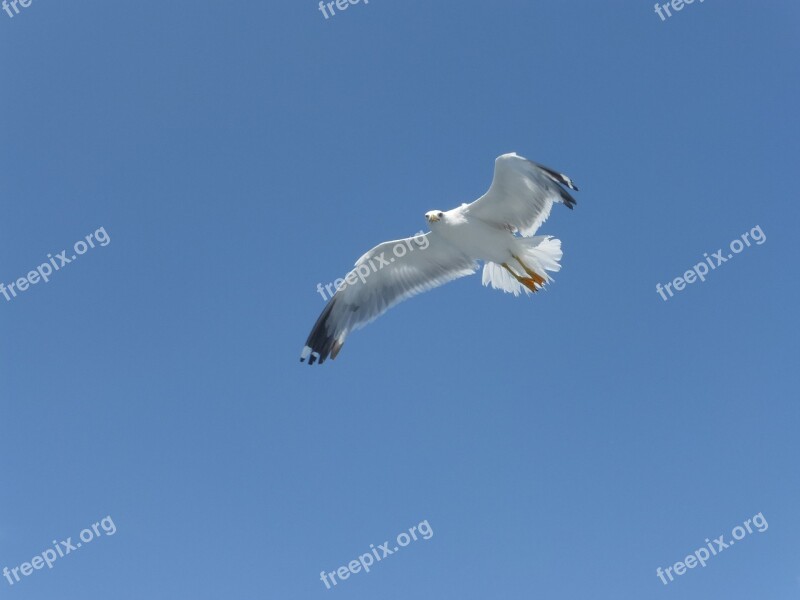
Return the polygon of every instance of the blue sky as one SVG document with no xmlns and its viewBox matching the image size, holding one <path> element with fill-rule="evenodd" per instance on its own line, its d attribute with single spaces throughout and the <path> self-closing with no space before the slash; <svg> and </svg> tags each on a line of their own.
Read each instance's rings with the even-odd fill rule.
<svg viewBox="0 0 800 600">
<path fill-rule="evenodd" d="M 110 515 L 117 533 L 104 535 L 11 585 L 0 579 L 5 598 L 334 598 L 796 598 L 800 589 L 797 367 L 797 202 L 798 3 L 695 2 L 662 23 L 650 2 L 410 2 L 371 0 L 325 20 L 314 2 L 59 3 L 35 0 L 12 19 L 0 11 L 0 161 L 0 281 L 7 285 L 102 228 L 110 239 L 0 306 L 2 333 L 0 567 L 14 568 Z M 472 201 L 489 186 L 495 156 L 513 151 L 568 173 L 580 187 L 574 212 L 558 205 L 541 231 L 563 240 L 563 268 L 548 291 L 525 300 L 483 288 L 476 275 L 402 304 L 351 338 L 336 361 L 312 369 L 297 362 L 299 350 L 324 303 L 314 288 L 344 274 L 361 254 L 381 241 L 412 235 L 425 227 L 423 213 Z M 770 525 L 664 586 L 655 574 L 759 513 Z M 319 578 L 427 519 L 433 534 L 328 590 Z M 758 225 L 766 237 L 665 302 L 655 290 Z"/>
</svg>

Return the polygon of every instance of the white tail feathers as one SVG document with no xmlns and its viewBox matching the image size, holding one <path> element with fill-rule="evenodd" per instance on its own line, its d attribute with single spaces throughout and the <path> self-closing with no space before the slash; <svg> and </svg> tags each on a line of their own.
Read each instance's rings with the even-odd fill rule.
<svg viewBox="0 0 800 600">
<path fill-rule="evenodd" d="M 561 268 L 559 262 L 562 257 L 561 241 L 549 236 L 537 236 L 529 238 L 514 238 L 516 249 L 515 255 L 521 259 L 522 265 L 517 259 L 511 259 L 506 263 L 520 278 L 527 279 L 530 283 L 532 278 L 536 285 L 536 290 L 541 289 L 544 283 L 548 283 L 552 280 L 547 272 L 557 272 Z M 524 291 L 527 295 L 533 292 L 528 286 L 524 285 L 503 266 L 492 262 L 486 262 L 483 269 L 482 284 L 517 296 Z M 533 271 L 537 277 L 529 274 L 528 270 Z"/>
</svg>

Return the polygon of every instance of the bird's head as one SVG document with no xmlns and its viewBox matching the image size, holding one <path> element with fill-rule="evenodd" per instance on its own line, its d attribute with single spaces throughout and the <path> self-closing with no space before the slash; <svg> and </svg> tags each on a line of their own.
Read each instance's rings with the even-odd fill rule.
<svg viewBox="0 0 800 600">
<path fill-rule="evenodd" d="M 425 217 L 429 225 L 435 222 L 441 221 L 444 217 L 444 212 L 440 210 L 432 210 L 425 213 Z"/>
</svg>

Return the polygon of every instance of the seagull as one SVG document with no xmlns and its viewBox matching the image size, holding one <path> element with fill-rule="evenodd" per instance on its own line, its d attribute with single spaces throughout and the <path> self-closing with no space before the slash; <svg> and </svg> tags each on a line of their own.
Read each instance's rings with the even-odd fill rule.
<svg viewBox="0 0 800 600">
<path fill-rule="evenodd" d="M 384 242 L 364 254 L 337 287 L 336 291 L 318 318 L 301 352 L 300 360 L 321 364 L 329 357 L 335 360 L 350 332 L 367 325 L 401 301 L 459 278 L 474 274 L 483 262 L 482 284 L 518 296 L 523 292 L 528 295 L 541 289 L 552 280 L 548 273 L 560 271 L 561 241 L 550 236 L 533 236 L 549 215 L 554 203 L 563 203 L 571 210 L 577 202 L 565 188 L 579 190 L 568 176 L 513 153 L 507 153 L 496 158 L 492 183 L 487 192 L 475 201 L 447 211 L 433 210 L 424 214 L 431 231 L 409 238 Z"/>
</svg>

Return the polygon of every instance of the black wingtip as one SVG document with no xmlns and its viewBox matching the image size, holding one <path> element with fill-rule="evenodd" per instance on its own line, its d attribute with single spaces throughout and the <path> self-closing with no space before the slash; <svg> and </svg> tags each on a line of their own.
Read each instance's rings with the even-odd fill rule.
<svg viewBox="0 0 800 600">
<path fill-rule="evenodd" d="M 331 312 L 338 299 L 334 296 L 322 312 L 314 326 L 306 342 L 304 353 L 308 353 L 308 365 L 312 365 L 316 363 L 323 364 L 330 355 L 335 343 L 336 339 L 329 330 L 331 316 Z"/>
<path fill-rule="evenodd" d="M 580 191 L 576 184 L 572 181 L 570 177 L 556 170 L 536 162 L 530 161 L 531 162 L 548 174 L 552 180 L 575 191 Z"/>
<path fill-rule="evenodd" d="M 574 197 L 561 187 L 558 187 L 559 194 L 564 204 L 571 210 L 572 210 L 577 203 Z"/>
</svg>

